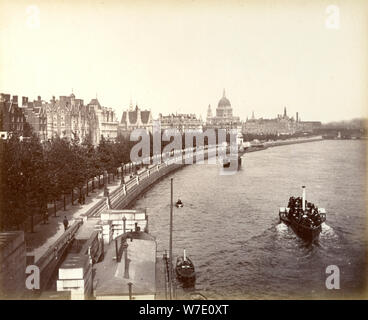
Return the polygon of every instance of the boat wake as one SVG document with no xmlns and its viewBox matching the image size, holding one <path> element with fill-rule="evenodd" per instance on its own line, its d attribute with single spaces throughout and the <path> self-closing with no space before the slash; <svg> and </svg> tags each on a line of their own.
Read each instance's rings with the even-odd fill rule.
<svg viewBox="0 0 368 320">
<path fill-rule="evenodd" d="M 281 222 L 275 226 L 276 232 L 276 238 L 279 240 L 287 240 L 294 239 L 296 238 L 295 234 L 291 231 L 289 226 L 282 222 Z"/>
<path fill-rule="evenodd" d="M 276 225 L 276 230 L 279 235 L 286 235 L 288 232 L 288 227 L 287 225 L 283 223 L 278 223 L 280 224 Z"/>
<path fill-rule="evenodd" d="M 320 237 L 324 239 L 337 239 L 338 237 L 339 236 L 335 233 L 334 229 L 325 223 L 323 223 L 322 226 L 322 230 L 320 234 Z"/>
</svg>

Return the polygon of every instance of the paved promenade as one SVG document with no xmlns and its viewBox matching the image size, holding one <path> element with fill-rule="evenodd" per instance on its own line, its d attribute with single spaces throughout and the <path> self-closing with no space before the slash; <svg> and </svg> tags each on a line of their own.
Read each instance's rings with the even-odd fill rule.
<svg viewBox="0 0 368 320">
<path fill-rule="evenodd" d="M 42 222 L 34 226 L 34 233 L 26 232 L 25 234 L 25 238 L 27 249 L 27 254 L 34 255 L 36 262 L 46 251 L 64 232 L 63 220 L 65 215 L 67 217 L 70 227 L 74 222 L 74 220 L 89 210 L 99 201 L 103 198 L 103 188 L 92 193 L 90 192 L 88 197 L 86 197 L 85 204 L 83 205 L 78 204 L 72 205 L 71 204 L 66 207 L 66 211 L 61 210 L 57 211 L 57 215 L 55 218 L 53 215 L 49 216 L 48 224 L 43 224 Z M 108 187 L 110 193 L 120 186 L 120 180 L 116 180 L 109 184 Z"/>
</svg>

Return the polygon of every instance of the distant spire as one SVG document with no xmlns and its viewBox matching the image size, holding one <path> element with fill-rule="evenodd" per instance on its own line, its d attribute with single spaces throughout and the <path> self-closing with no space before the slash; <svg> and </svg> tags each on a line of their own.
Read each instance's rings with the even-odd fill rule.
<svg viewBox="0 0 368 320">
<path fill-rule="evenodd" d="M 254 112 L 253 110 L 252 113 L 252 119 L 255 119 Z"/>
<path fill-rule="evenodd" d="M 284 107 L 284 117 L 288 116 L 287 115 L 286 107 Z"/>
<path fill-rule="evenodd" d="M 225 87 L 223 90 L 223 96 L 225 99 L 226 96 L 225 91 Z"/>
<path fill-rule="evenodd" d="M 207 118 L 212 118 L 212 113 L 211 106 L 209 103 L 207 111 Z"/>
</svg>

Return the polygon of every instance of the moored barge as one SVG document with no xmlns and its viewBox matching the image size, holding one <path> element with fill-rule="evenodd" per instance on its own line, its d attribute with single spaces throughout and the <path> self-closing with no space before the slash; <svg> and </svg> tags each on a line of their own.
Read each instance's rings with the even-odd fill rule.
<svg viewBox="0 0 368 320">
<path fill-rule="evenodd" d="M 176 271 L 177 279 L 182 283 L 184 287 L 189 287 L 194 285 L 196 277 L 194 265 L 192 261 L 186 256 L 185 250 L 184 248 L 184 252 L 183 256 L 178 257 L 177 260 L 176 267 Z"/>
</svg>

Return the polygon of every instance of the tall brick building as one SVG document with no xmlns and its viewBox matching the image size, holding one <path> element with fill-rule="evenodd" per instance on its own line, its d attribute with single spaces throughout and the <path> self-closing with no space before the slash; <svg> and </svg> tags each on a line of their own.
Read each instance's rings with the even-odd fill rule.
<svg viewBox="0 0 368 320">
<path fill-rule="evenodd" d="M 0 93 L 0 138 L 5 139 L 12 134 L 16 132 L 23 134 L 24 130 L 25 122 L 25 117 L 21 107 L 19 107 L 18 102 L 18 96 L 13 96 L 13 97 L 9 94 Z"/>
<path fill-rule="evenodd" d="M 65 137 L 69 139 L 78 137 L 81 141 L 88 137 L 94 145 L 98 145 L 102 136 L 106 139 L 114 141 L 117 136 L 117 132 L 118 122 L 116 118 L 115 113 L 111 108 L 102 107 L 97 99 L 92 99 L 90 103 L 85 105 L 83 100 L 75 98 L 73 93 L 69 96 L 60 96 L 57 101 L 54 96 L 46 106 L 47 122 L 47 138 L 50 139 L 55 136 Z"/>
<path fill-rule="evenodd" d="M 86 107 L 85 107 L 82 99 L 76 99 L 74 93 L 69 96 L 60 96 L 57 101 L 54 96 L 46 105 L 47 125 L 47 139 L 50 139 L 55 136 L 64 137 L 70 139 L 78 137 L 81 141 L 88 136 L 95 120 L 93 112 Z"/>
<path fill-rule="evenodd" d="M 118 133 L 118 127 L 119 123 L 113 109 L 101 106 L 97 98 L 91 100 L 87 107 L 87 108 L 91 114 L 90 131 L 92 138 L 93 144 L 98 145 L 100 141 L 102 136 L 107 140 L 111 141 L 115 141 L 117 137 Z"/>
<path fill-rule="evenodd" d="M 102 136 L 107 140 L 116 141 L 118 128 L 119 123 L 112 108 L 103 107 L 97 99 L 93 99 L 87 106 L 82 99 L 77 99 L 73 93 L 68 96 L 60 96 L 58 100 L 53 96 L 49 102 L 42 100 L 40 96 L 32 102 L 28 100 L 28 97 L 22 97 L 22 106 L 18 106 L 18 97 L 0 93 L 0 132 L 1 138 L 5 139 L 14 132 L 18 132 L 23 134 L 26 124 L 32 127 L 33 131 L 38 135 L 41 141 L 47 140 L 56 136 L 63 137 L 70 139 L 78 137 L 82 142 L 87 136 L 94 145 L 98 145 Z"/>
<path fill-rule="evenodd" d="M 28 97 L 22 97 L 22 107 L 23 113 L 28 124 L 32 127 L 34 132 L 38 135 L 41 141 L 45 141 L 47 138 L 47 124 L 46 105 L 45 100 L 44 102 L 39 95 L 36 101 L 30 102 L 28 101 Z"/>
</svg>

